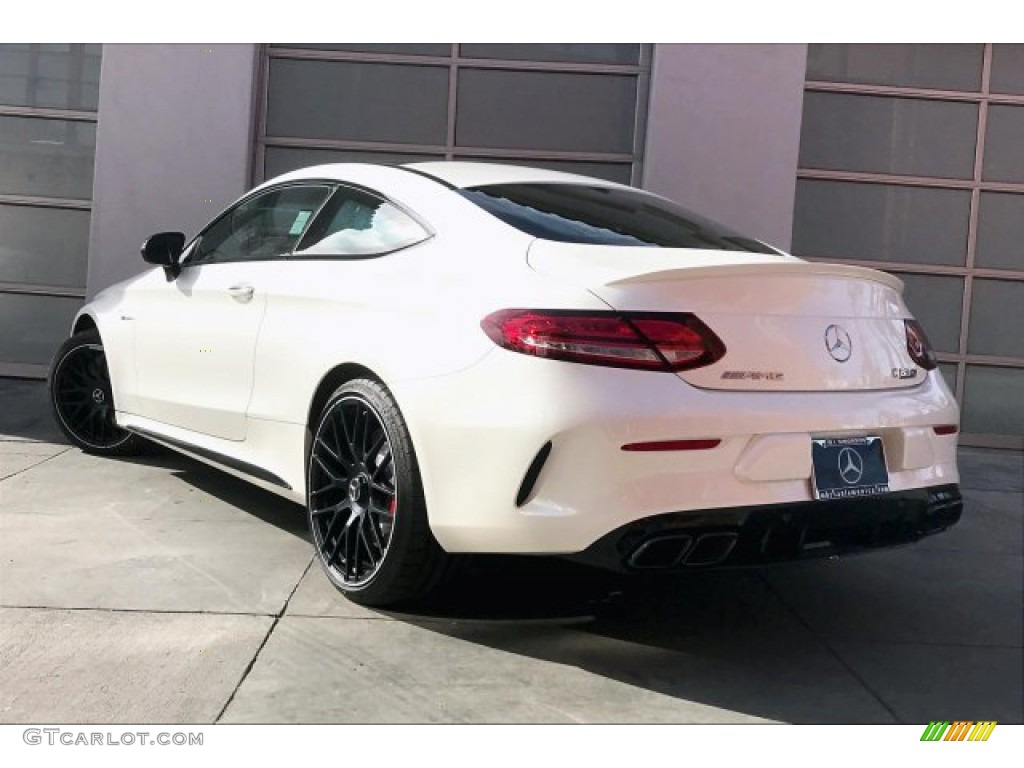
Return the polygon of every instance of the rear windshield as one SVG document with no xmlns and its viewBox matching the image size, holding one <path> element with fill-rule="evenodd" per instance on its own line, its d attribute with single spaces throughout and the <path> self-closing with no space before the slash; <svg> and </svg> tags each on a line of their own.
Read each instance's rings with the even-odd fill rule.
<svg viewBox="0 0 1024 768">
<path fill-rule="evenodd" d="M 735 232 L 715 222 L 692 213 L 664 199 L 628 189 L 557 183 L 530 183 L 480 186 L 458 190 L 463 196 L 506 223 L 525 233 L 545 240 L 583 244 L 727 250 L 775 254 L 779 252 L 764 244 Z"/>
</svg>

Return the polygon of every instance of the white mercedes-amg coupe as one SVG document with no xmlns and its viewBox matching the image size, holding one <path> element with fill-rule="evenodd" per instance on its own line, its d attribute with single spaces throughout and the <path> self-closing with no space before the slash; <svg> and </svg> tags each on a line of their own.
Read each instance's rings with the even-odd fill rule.
<svg viewBox="0 0 1024 768">
<path fill-rule="evenodd" d="M 480 163 L 438 162 L 396 167 L 362 164 L 323 165 L 282 175 L 250 191 L 187 243 L 183 233 L 154 234 L 143 246 L 143 258 L 155 267 L 107 289 L 85 305 L 51 366 L 50 387 L 56 419 L 73 444 L 93 453 L 119 456 L 153 440 L 305 505 L 315 550 L 332 584 L 356 601 L 378 606 L 416 598 L 435 585 L 458 553 L 558 554 L 629 572 L 752 564 L 906 543 L 955 524 L 962 511 L 956 462 L 958 411 L 923 332 L 901 300 L 901 281 L 878 270 L 805 262 L 680 208 L 662 197 L 606 181 L 545 170 Z"/>
</svg>

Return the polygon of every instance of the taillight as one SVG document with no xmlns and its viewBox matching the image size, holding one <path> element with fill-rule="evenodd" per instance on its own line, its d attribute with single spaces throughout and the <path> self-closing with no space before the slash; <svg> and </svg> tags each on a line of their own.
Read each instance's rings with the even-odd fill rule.
<svg viewBox="0 0 1024 768">
<path fill-rule="evenodd" d="M 926 370 L 931 370 L 937 367 L 937 361 L 930 343 L 922 327 L 915 319 L 905 319 L 905 328 L 907 349 L 910 356 L 917 365 Z"/>
<path fill-rule="evenodd" d="M 661 371 L 679 371 L 709 365 L 724 356 L 725 347 L 719 338 L 695 316 L 686 314 L 620 313 L 605 311 L 580 311 L 507 309 L 490 314 L 481 323 L 483 330 L 497 345 L 515 352 L 552 359 L 604 366 Z"/>
</svg>

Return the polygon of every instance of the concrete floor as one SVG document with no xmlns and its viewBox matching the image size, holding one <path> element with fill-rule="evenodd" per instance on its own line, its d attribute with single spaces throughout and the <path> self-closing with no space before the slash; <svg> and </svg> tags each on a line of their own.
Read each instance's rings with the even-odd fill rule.
<svg viewBox="0 0 1024 768">
<path fill-rule="evenodd" d="M 923 723 L 939 718 L 1023 722 L 1024 457 L 1020 454 L 964 449 L 960 454 L 967 511 L 957 528 L 911 547 L 842 560 L 692 576 L 654 583 L 625 582 L 551 560 L 491 558 L 476 560 L 457 587 L 417 615 L 362 610 L 335 593 L 312 560 L 302 509 L 188 459 L 160 450 L 133 460 L 97 460 L 65 445 L 51 422 L 40 383 L 0 380 L 0 722 L 179 723 L 244 722 L 668 722 Z"/>
</svg>

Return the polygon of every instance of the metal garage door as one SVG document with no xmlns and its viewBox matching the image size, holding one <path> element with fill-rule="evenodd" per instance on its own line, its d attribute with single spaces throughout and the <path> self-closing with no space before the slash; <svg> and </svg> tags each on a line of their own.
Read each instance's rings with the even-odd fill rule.
<svg viewBox="0 0 1024 768">
<path fill-rule="evenodd" d="M 0 330 L 0 375 L 43 376 L 54 350 L 67 334 L 72 317 L 82 303 L 85 291 L 101 46 L 76 44 L 0 44 Z"/>
<path fill-rule="evenodd" d="M 938 351 L 942 370 L 962 403 L 964 444 L 1024 448 L 1024 293 L 1024 45 L 983 44 L 810 45 L 809 50 L 794 229 L 793 251 L 801 256 L 859 263 L 897 273 L 907 284 L 907 302 L 922 321 Z"/>
</svg>

